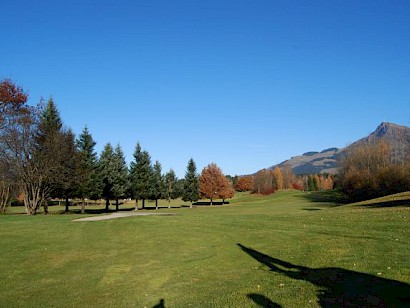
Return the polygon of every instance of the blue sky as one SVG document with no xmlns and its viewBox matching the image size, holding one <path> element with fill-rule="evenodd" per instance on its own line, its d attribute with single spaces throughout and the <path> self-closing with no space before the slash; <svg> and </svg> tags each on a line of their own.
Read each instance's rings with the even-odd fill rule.
<svg viewBox="0 0 410 308">
<path fill-rule="evenodd" d="M 248 174 L 308 151 L 344 146 L 370 133 L 383 121 L 410 126 L 410 1 L 331 1 L 258 1 L 226 0 L 146 1 L 33 1 L 3 0 L 0 21 L 1 46 L 0 51 L 0 78 L 10 78 L 29 92 L 31 104 L 52 96 L 57 104 L 64 122 L 78 134 L 86 124 L 97 143 L 96 150 L 100 152 L 105 143 L 120 144 L 130 162 L 137 141 L 150 152 L 152 159 L 161 161 L 164 172 L 173 167 L 179 177 L 183 177 L 188 160 L 193 156 L 199 171 L 209 163 L 216 162 L 226 174 Z"/>
</svg>

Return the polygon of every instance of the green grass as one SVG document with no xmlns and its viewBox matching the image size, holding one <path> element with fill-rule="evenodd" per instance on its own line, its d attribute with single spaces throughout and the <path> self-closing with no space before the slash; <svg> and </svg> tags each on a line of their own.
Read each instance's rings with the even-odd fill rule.
<svg viewBox="0 0 410 308">
<path fill-rule="evenodd" d="M 0 215 L 0 282 L 2 287 L 0 307 L 89 306 L 152 307 L 163 302 L 166 307 L 254 307 L 276 303 L 285 307 L 310 307 L 325 306 L 332 297 L 341 298 L 340 292 L 345 289 L 354 294 L 372 292 L 370 300 L 377 301 L 377 295 L 386 298 L 396 305 L 402 293 L 410 290 L 410 233 L 409 228 L 410 208 L 405 206 L 383 207 L 366 207 L 353 205 L 337 206 L 329 200 L 325 202 L 314 201 L 302 192 L 289 191 L 266 197 L 240 194 L 226 206 L 161 209 L 160 212 L 174 212 L 176 216 L 157 216 L 133 217 L 91 222 L 72 222 L 78 215 L 39 215 L 32 217 L 24 215 Z M 372 287 L 354 291 L 359 282 L 372 282 Z"/>
</svg>

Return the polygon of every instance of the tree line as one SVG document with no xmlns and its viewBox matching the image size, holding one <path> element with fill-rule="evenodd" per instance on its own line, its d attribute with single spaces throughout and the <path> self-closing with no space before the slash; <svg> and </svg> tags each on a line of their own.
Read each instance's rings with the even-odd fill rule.
<svg viewBox="0 0 410 308">
<path fill-rule="evenodd" d="M 352 145 L 348 150 L 346 154 L 340 162 L 340 171 L 337 180 L 337 184 L 346 195 L 353 201 L 358 201 L 382 196 L 406 191 L 410 191 L 410 148 L 408 140 L 408 136 L 403 136 L 392 142 L 386 139 L 376 140 L 371 140 Z"/>
<path fill-rule="evenodd" d="M 235 184 L 235 189 L 238 191 L 249 191 L 257 194 L 268 195 L 280 190 L 296 189 L 297 190 L 312 191 L 329 190 L 334 188 L 334 175 L 326 174 L 300 175 L 296 176 L 289 165 L 286 165 L 282 167 L 276 166 L 273 170 L 267 169 L 263 169 L 252 175 L 240 177 Z"/>
<path fill-rule="evenodd" d="M 160 161 L 151 162 L 150 154 L 137 143 L 129 168 L 120 145 L 113 147 L 111 143 L 107 143 L 98 157 L 95 148 L 96 143 L 86 126 L 77 138 L 71 129 L 64 127 L 56 105 L 52 97 L 46 103 L 42 99 L 37 106 L 30 106 L 27 102 L 28 96 L 21 87 L 16 86 L 11 80 L 5 80 L 0 82 L 0 211 L 4 211 L 14 197 L 20 193 L 23 197 L 27 214 L 32 215 L 36 214 L 40 207 L 44 206 L 44 213 L 48 213 L 48 201 L 52 198 L 64 198 L 67 212 L 72 197 L 81 198 L 81 213 L 85 212 L 86 200 L 95 200 L 104 198 L 107 212 L 111 201 L 115 200 L 117 211 L 120 198 L 132 198 L 136 200 L 135 209 L 145 209 L 146 200 L 154 200 L 157 209 L 159 199 L 168 199 L 168 208 L 172 199 L 180 198 L 186 202 L 190 202 L 190 206 L 201 197 L 212 200 L 232 198 L 234 191 L 231 183 L 216 164 L 212 163 L 203 169 L 201 175 L 197 174 L 196 165 L 193 159 L 189 160 L 184 179 L 178 179 L 173 169 L 163 174 Z"/>
</svg>

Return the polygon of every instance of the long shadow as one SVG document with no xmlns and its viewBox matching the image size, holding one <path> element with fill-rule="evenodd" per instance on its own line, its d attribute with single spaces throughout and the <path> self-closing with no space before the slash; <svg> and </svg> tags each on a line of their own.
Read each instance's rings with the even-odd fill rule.
<svg viewBox="0 0 410 308">
<path fill-rule="evenodd" d="M 198 206 L 210 206 L 211 204 L 211 202 L 209 201 L 200 201 L 193 203 L 193 205 Z M 228 201 L 223 202 L 221 201 L 214 201 L 213 200 L 212 205 L 219 205 L 230 204 L 230 202 Z"/>
<path fill-rule="evenodd" d="M 360 206 L 365 207 L 372 208 L 391 207 L 406 207 L 410 206 L 410 199 L 406 199 L 408 200 L 397 200 L 382 202 L 376 202 L 376 203 L 360 205 Z"/>
<path fill-rule="evenodd" d="M 163 299 L 161 299 L 159 303 L 153 306 L 153 308 L 165 308 L 165 300 Z"/>
<path fill-rule="evenodd" d="M 115 209 L 109 209 L 108 213 L 104 208 L 95 209 L 89 208 L 86 207 L 84 213 L 87 214 L 103 214 L 119 212 L 123 212 L 134 211 L 135 209 L 135 207 L 120 208 L 117 212 Z M 82 214 L 81 211 L 81 209 L 77 208 L 70 208 L 68 212 L 62 211 L 60 211 L 60 214 Z"/>
<path fill-rule="evenodd" d="M 281 306 L 280 305 L 276 303 L 271 301 L 270 299 L 263 295 L 255 293 L 251 293 L 246 296 L 249 298 L 261 307 L 274 308 L 281 308 Z"/>
<path fill-rule="evenodd" d="M 313 202 L 324 203 L 333 203 L 336 205 L 335 206 L 349 203 L 349 200 L 346 195 L 345 195 L 339 191 L 335 190 L 326 190 L 324 191 L 319 191 L 306 193 L 301 196 L 301 198 L 303 198 Z"/>
<path fill-rule="evenodd" d="M 307 281 L 321 288 L 317 294 L 318 300 L 318 304 L 322 307 L 410 307 L 410 285 L 405 283 L 340 268 L 311 268 L 293 264 L 279 259 L 274 258 L 240 244 L 236 244 L 246 253 L 259 262 L 269 267 L 272 271 L 294 279 Z"/>
</svg>

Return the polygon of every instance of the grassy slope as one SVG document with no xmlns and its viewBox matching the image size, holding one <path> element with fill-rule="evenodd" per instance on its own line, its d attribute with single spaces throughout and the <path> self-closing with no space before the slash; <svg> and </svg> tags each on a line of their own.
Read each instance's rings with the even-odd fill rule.
<svg viewBox="0 0 410 308">
<path fill-rule="evenodd" d="M 409 207 L 370 208 L 350 206 L 335 207 L 332 203 L 314 203 L 299 192 L 282 192 L 270 197 L 241 195 L 224 207 L 205 207 L 164 210 L 176 212 L 177 216 L 133 217 L 95 222 L 71 222 L 77 215 L 57 215 L 28 217 L 24 215 L 0 215 L 0 281 L 2 288 L 0 295 L 0 306 L 121 306 L 152 307 L 163 299 L 166 307 L 209 306 L 251 306 L 272 301 L 284 306 L 317 306 L 323 298 L 323 285 L 310 281 L 298 279 L 291 273 L 275 271 L 270 264 L 274 259 L 317 270 L 335 268 L 342 272 L 347 270 L 393 280 L 410 283 L 410 240 L 409 223 L 410 211 Z M 245 246 L 248 250 L 241 249 L 237 244 Z"/>
</svg>

